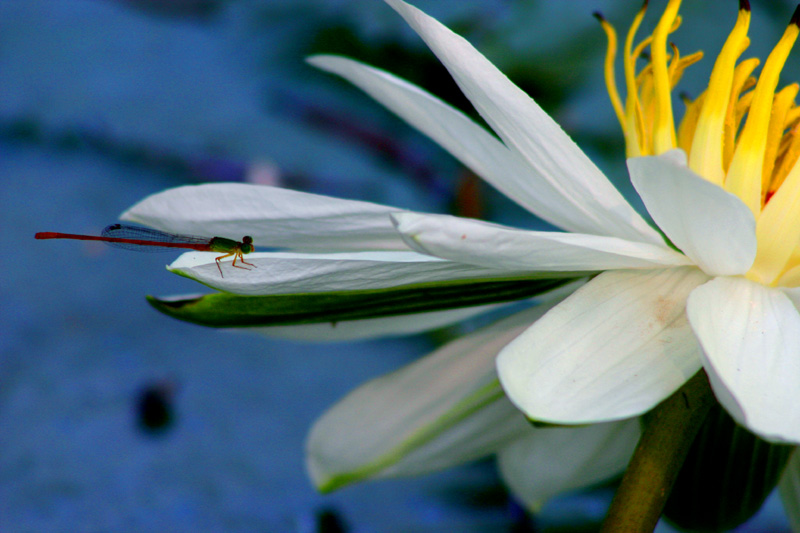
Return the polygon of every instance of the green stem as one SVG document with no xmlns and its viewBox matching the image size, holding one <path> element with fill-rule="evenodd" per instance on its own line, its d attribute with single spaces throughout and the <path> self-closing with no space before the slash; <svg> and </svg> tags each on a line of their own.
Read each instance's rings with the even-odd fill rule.
<svg viewBox="0 0 800 533">
<path fill-rule="evenodd" d="M 672 395 L 661 403 L 645 417 L 643 433 L 606 516 L 601 532 L 652 532 L 657 524 L 674 482 L 695 437 L 715 399 L 704 370 L 700 371 Z"/>
</svg>

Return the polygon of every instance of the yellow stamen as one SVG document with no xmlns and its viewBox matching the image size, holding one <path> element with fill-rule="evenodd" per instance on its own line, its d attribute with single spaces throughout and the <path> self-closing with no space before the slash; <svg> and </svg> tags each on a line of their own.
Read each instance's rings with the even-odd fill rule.
<svg viewBox="0 0 800 533">
<path fill-rule="evenodd" d="M 771 181 L 771 178 L 781 141 L 784 135 L 786 115 L 794 103 L 794 99 L 800 89 L 800 85 L 794 83 L 784 88 L 775 96 L 768 128 L 766 147 L 763 161 L 761 190 L 764 197 L 760 199 L 763 205 Z"/>
<path fill-rule="evenodd" d="M 678 147 L 689 153 L 696 131 L 700 113 L 706 97 L 706 91 L 693 101 L 684 97 L 681 97 L 686 107 L 685 113 L 678 130 Z"/>
<path fill-rule="evenodd" d="M 777 168 L 773 171 L 773 176 L 766 196 L 773 195 L 783 183 L 787 175 L 795 165 L 800 157 L 800 124 L 796 124 L 792 129 L 784 138 L 788 142 L 785 142 L 786 146 L 780 158 Z"/>
<path fill-rule="evenodd" d="M 798 27 L 793 23 L 788 26 L 780 41 L 769 55 L 754 91 L 753 101 L 744 128 L 740 137 L 730 166 L 725 184 L 726 189 L 736 195 L 750 208 L 757 220 L 761 210 L 761 193 L 763 160 L 766 149 L 767 134 L 773 99 L 779 76 L 791 48 L 798 36 Z"/>
<path fill-rule="evenodd" d="M 787 113 L 786 122 L 786 127 L 792 126 L 800 117 L 800 107 L 794 107 Z"/>
<path fill-rule="evenodd" d="M 749 43 L 747 36 L 750 19 L 750 10 L 740 9 L 735 26 L 725 43 L 714 65 L 707 90 L 708 95 L 698 118 L 697 129 L 694 138 L 699 140 L 693 144 L 689 152 L 689 164 L 690 168 L 711 182 L 721 186 L 724 180 L 723 149 L 725 121 L 730 104 L 729 98 L 734 82 L 735 63 Z"/>
<path fill-rule="evenodd" d="M 669 66 L 670 88 L 673 89 L 680 81 L 686 68 L 700 61 L 703 57 L 703 52 L 699 51 L 682 58 L 679 58 L 679 52 L 676 46 L 671 44 L 674 51 L 674 57 Z"/>
<path fill-rule="evenodd" d="M 757 253 L 747 278 L 772 286 L 800 287 L 800 107 L 794 103 L 800 91 L 800 84 L 790 84 L 777 92 L 779 77 L 791 48 L 800 35 L 800 5 L 796 10 L 786 31 L 770 54 L 758 79 L 752 75 L 760 60 L 753 58 L 737 62 L 750 42 L 747 34 L 751 18 L 748 1 L 741 0 L 736 23 L 714 65 L 707 90 L 694 100 L 682 97 L 687 109 L 676 133 L 670 91 L 679 81 L 685 69 L 703 56 L 699 52 L 682 58 L 677 47 L 670 43 L 671 56 L 667 48 L 667 36 L 680 25 L 680 0 L 670 0 L 652 35 L 634 47 L 635 35 L 644 15 L 644 7 L 639 11 L 626 38 L 623 58 L 627 91 L 624 110 L 614 82 L 612 66 L 618 39 L 612 27 L 603 21 L 609 44 L 605 67 L 612 102 L 625 134 L 628 157 L 661 154 L 677 145 L 689 153 L 689 166 L 701 176 L 733 193 L 748 206 L 756 219 Z M 637 75 L 635 66 L 637 60 L 649 44 L 652 57 Z"/>
<path fill-rule="evenodd" d="M 734 76 L 734 87 L 732 91 L 728 111 L 726 115 L 723 145 L 723 164 L 726 175 L 736 149 L 735 136 L 739 131 L 741 122 L 750 105 L 753 96 L 753 92 L 745 92 L 756 85 L 756 78 L 748 76 L 760 62 L 756 57 L 744 61 L 737 67 Z"/>
<path fill-rule="evenodd" d="M 651 47 L 655 98 L 656 102 L 653 138 L 653 149 L 655 153 L 662 153 L 676 147 L 676 138 L 670 91 L 671 90 L 667 65 L 667 57 L 666 50 L 668 34 L 676 19 L 681 0 L 670 0 L 667 7 L 654 32 Z"/>
<path fill-rule="evenodd" d="M 641 155 L 653 155 L 653 135 L 654 121 L 656 105 L 655 100 L 653 72 L 652 65 L 648 64 L 642 70 L 637 77 L 636 82 L 639 89 L 639 118 L 642 137 L 640 141 Z"/>
<path fill-rule="evenodd" d="M 646 40 L 632 52 L 633 42 L 637 31 L 646 12 L 647 4 L 646 2 L 637 13 L 626 37 L 623 61 L 626 86 L 625 122 L 623 129 L 626 141 L 626 154 L 631 158 L 642 154 L 643 126 L 636 82 L 635 65 L 636 60 L 641 54 L 645 46 L 649 45 L 650 39 Z"/>
<path fill-rule="evenodd" d="M 599 12 L 595 12 L 595 16 L 599 21 L 603 30 L 606 34 L 608 42 L 604 66 L 604 75 L 606 87 L 614 110 L 624 132 L 626 125 L 624 113 L 621 100 L 617 88 L 614 69 L 614 65 L 617 48 L 617 34 L 613 27 L 603 17 Z"/>
</svg>

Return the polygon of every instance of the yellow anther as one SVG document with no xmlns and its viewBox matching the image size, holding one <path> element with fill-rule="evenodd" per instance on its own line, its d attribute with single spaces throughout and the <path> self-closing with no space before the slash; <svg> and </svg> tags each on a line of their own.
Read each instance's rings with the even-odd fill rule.
<svg viewBox="0 0 800 533">
<path fill-rule="evenodd" d="M 702 95 L 693 101 L 688 98 L 682 97 L 685 106 L 685 110 L 683 118 L 680 123 L 677 133 L 677 139 L 678 147 L 688 153 L 691 147 L 695 134 L 700 111 L 706 95 L 704 91 Z"/>
<path fill-rule="evenodd" d="M 798 35 L 799 28 L 793 23 L 788 26 L 780 41 L 769 55 L 754 91 L 753 101 L 750 107 L 747 120 L 738 141 L 725 184 L 726 189 L 736 195 L 750 208 L 757 220 L 761 210 L 762 195 L 761 191 L 763 162 L 766 149 L 768 128 L 772 109 L 773 98 L 777 85 L 780 72 Z"/>
<path fill-rule="evenodd" d="M 641 130 L 641 136 L 640 143 L 641 155 L 654 155 L 653 146 L 653 137 L 656 107 L 654 88 L 654 82 L 652 64 L 648 64 L 642 70 L 637 77 L 636 81 L 639 92 L 639 123 Z"/>
<path fill-rule="evenodd" d="M 617 35 L 615 30 L 612 25 L 605 20 L 600 13 L 595 13 L 596 18 L 598 18 L 602 28 L 606 34 L 608 42 L 604 66 L 604 75 L 606 87 L 614 110 L 620 123 L 621 128 L 626 132 L 626 122 L 622 104 L 618 91 L 615 78 L 614 65 L 617 48 Z"/>
<path fill-rule="evenodd" d="M 792 107 L 787 114 L 785 124 L 786 128 L 792 127 L 800 118 L 800 107 Z"/>
<path fill-rule="evenodd" d="M 706 91 L 693 101 L 687 98 L 682 98 L 686 108 L 683 118 L 680 123 L 677 134 L 678 147 L 689 153 L 696 132 L 700 111 L 706 97 Z"/>
<path fill-rule="evenodd" d="M 670 75 L 670 89 L 674 88 L 680 81 L 686 69 L 699 61 L 703 58 L 703 52 L 699 51 L 679 59 L 678 48 L 672 45 L 675 53 L 673 59 L 670 63 L 669 73 Z"/>
<path fill-rule="evenodd" d="M 653 148 L 655 155 L 668 151 L 676 146 L 676 138 L 671 98 L 671 88 L 667 64 L 667 56 L 666 51 L 668 34 L 676 20 L 681 0 L 670 0 L 653 34 L 653 39 L 651 46 L 655 99 L 655 110 L 653 140 Z"/>
<path fill-rule="evenodd" d="M 740 95 L 756 85 L 756 78 L 749 76 L 760 63 L 758 58 L 751 58 L 741 62 L 734 71 L 734 79 L 725 120 L 723 147 L 723 168 L 727 174 L 735 149 L 735 137 L 739 130 L 739 125 L 746 111 L 749 107 L 752 93 L 746 93 L 740 100 Z"/>
<path fill-rule="evenodd" d="M 800 88 L 800 84 L 794 83 L 784 88 L 778 92 L 774 99 L 767 135 L 767 139 L 762 170 L 762 181 L 761 188 L 763 196 L 761 200 L 763 205 L 769 188 L 776 159 L 784 133 L 786 116 L 789 110 L 794 104 L 794 100 Z"/>
<path fill-rule="evenodd" d="M 725 127 L 728 110 L 731 106 L 731 97 L 734 80 L 735 64 L 749 42 L 747 35 L 750 19 L 750 10 L 740 9 L 735 26 L 725 43 L 714 65 L 707 90 L 707 97 L 700 112 L 693 143 L 689 152 L 689 167 L 708 180 L 721 186 L 724 181 L 723 145 L 725 141 Z M 733 136 L 736 132 L 731 129 L 731 153 L 733 153 Z"/>
<path fill-rule="evenodd" d="M 775 193 L 783 183 L 787 175 L 796 164 L 800 156 L 800 124 L 796 124 L 784 137 L 782 144 L 779 150 L 780 153 L 776 167 L 773 171 L 771 180 L 766 197 L 768 198 Z"/>
<path fill-rule="evenodd" d="M 632 51 L 635 35 L 645 14 L 647 6 L 646 2 L 635 17 L 626 37 L 623 61 L 626 88 L 625 123 L 623 127 L 626 143 L 626 153 L 629 158 L 643 155 L 642 144 L 644 133 L 643 119 L 638 95 L 639 91 L 636 83 L 635 62 L 649 42 L 649 38 Z"/>
</svg>

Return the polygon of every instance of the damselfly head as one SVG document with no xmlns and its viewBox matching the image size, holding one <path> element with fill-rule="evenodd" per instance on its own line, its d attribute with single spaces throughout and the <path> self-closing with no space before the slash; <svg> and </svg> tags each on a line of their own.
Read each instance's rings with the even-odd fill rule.
<svg viewBox="0 0 800 533">
<path fill-rule="evenodd" d="M 254 247 L 252 244 L 253 240 L 251 236 L 244 236 L 242 240 L 242 245 L 241 243 L 240 249 L 243 254 L 247 254 L 254 251 Z"/>
</svg>

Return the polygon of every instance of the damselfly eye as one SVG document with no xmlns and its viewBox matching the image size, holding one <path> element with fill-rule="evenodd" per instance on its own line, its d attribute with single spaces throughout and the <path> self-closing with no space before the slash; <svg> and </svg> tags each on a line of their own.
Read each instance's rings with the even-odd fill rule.
<svg viewBox="0 0 800 533">
<path fill-rule="evenodd" d="M 251 236 L 244 236 L 242 240 L 243 243 L 246 244 L 250 244 L 254 241 L 253 240 Z"/>
</svg>

